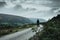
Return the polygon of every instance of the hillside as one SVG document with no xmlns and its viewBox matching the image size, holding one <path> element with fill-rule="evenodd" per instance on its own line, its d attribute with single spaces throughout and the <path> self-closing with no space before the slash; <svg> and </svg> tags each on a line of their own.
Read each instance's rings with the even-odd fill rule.
<svg viewBox="0 0 60 40">
<path fill-rule="evenodd" d="M 4 14 L 0 14 L 0 37 L 5 35 L 13 33 L 18 31 L 23 30 L 27 28 L 32 27 L 32 25 L 27 25 L 31 23 L 32 23 L 29 19 L 24 17 L 12 15 Z"/>
<path fill-rule="evenodd" d="M 37 34 L 32 38 L 30 40 L 34 39 L 32 40 L 36 39 L 37 40 L 60 40 L 60 15 L 56 15 L 58 16 L 54 17 L 46 23 L 45 22 L 44 27 L 42 31 Z"/>
<path fill-rule="evenodd" d="M 60 40 L 60 15 L 56 15 L 58 16 L 54 17 L 46 23 L 43 31 L 44 31 L 41 36 L 42 36 L 42 39 L 47 40 Z"/>
<path fill-rule="evenodd" d="M 4 14 L 0 14 L 0 23 L 9 23 L 13 24 L 18 23 L 23 24 L 28 23 L 32 23 L 29 19 L 24 17 L 12 15 Z"/>
</svg>

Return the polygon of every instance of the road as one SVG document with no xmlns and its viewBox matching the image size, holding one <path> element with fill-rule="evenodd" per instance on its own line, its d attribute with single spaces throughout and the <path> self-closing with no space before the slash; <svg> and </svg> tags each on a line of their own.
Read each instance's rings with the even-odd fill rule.
<svg viewBox="0 0 60 40">
<path fill-rule="evenodd" d="M 12 34 L 1 37 L 0 40 L 28 40 L 28 38 L 32 37 L 35 33 L 36 32 L 32 32 L 31 28 L 27 28 L 29 29 L 26 29 L 22 31 L 17 32 Z"/>
<path fill-rule="evenodd" d="M 34 37 L 32 36 L 36 34 L 36 32 L 33 32 L 32 28 L 27 28 L 29 29 L 26 29 L 22 31 L 21 31 L 11 34 L 1 37 L 0 40 L 27 40 L 32 37 Z"/>
</svg>

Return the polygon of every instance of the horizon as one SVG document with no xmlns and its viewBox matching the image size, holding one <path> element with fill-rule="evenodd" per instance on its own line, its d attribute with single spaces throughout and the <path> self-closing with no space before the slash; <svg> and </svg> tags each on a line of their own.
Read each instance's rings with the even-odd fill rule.
<svg viewBox="0 0 60 40">
<path fill-rule="evenodd" d="M 60 7 L 59 3 L 60 4 L 58 1 L 58 0 L 53 1 L 55 0 L 34 0 L 36 1 L 32 0 L 22 0 L 24 1 L 20 0 L 14 0 L 16 1 L 12 0 L 14 1 L 10 0 L 0 0 L 0 2 L 5 2 L 6 4 L 3 3 L 1 4 L 0 5 L 2 5 L 2 7 L 0 7 L 0 13 L 12 15 L 20 16 L 28 18 L 41 18 L 47 20 L 48 20 L 54 17 L 54 16 L 58 16 L 56 15 L 60 14 L 59 10 L 60 12 L 60 10 L 59 6 Z M 58 5 L 58 6 L 57 7 L 57 5 Z"/>
<path fill-rule="evenodd" d="M 60 40 L 60 0 L 0 0 L 0 40 Z"/>
</svg>

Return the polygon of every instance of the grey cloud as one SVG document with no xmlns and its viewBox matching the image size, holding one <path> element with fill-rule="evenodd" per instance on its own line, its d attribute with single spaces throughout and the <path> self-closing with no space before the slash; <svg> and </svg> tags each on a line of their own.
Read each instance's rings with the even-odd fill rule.
<svg viewBox="0 0 60 40">
<path fill-rule="evenodd" d="M 51 2 L 52 3 L 41 4 L 49 7 L 56 7 L 54 8 L 59 7 L 60 7 L 60 0 L 50 0 L 47 2 Z M 46 1 L 47 1 L 47 0 L 46 0 Z"/>
<path fill-rule="evenodd" d="M 38 9 L 35 8 L 26 8 L 27 11 L 34 11 Z"/>
<path fill-rule="evenodd" d="M 45 4 L 43 5 L 53 8 L 49 11 L 53 12 L 56 11 L 56 15 L 57 14 L 60 12 L 59 8 L 60 10 L 60 0 L 48 0 L 52 2 L 51 3 Z"/>
<path fill-rule="evenodd" d="M 3 8 L 3 10 L 0 9 L 2 13 L 3 12 L 3 13 L 7 13 L 8 14 L 10 13 L 10 14 L 16 14 L 17 15 L 17 14 L 21 14 L 19 16 L 23 15 L 22 16 L 25 16 L 26 17 L 26 16 L 29 17 L 29 16 L 32 16 L 32 17 L 38 17 L 41 18 L 41 17 L 45 19 L 48 19 L 51 18 L 59 13 L 54 13 L 54 11 L 58 10 L 58 12 L 60 12 L 60 10 L 58 10 L 60 8 L 60 1 L 59 0 L 58 1 L 56 0 L 54 1 L 54 0 L 50 0 L 47 3 L 46 2 L 45 3 L 41 2 L 41 4 L 38 3 L 40 0 L 29 0 L 32 1 L 31 4 L 28 4 L 29 1 L 28 0 L 18 0 L 20 2 L 19 4 L 17 3 L 17 4 L 14 4 L 14 2 L 17 2 L 17 0 L 11 0 L 12 5 L 11 6 L 13 6 L 14 5 L 14 7 L 8 8 L 6 9 L 6 8 Z M 40 7 L 40 5 L 43 5 L 42 7 L 46 6 L 46 7 L 48 7 L 52 9 L 50 10 L 49 11 L 47 10 L 47 11 L 43 11 L 45 9 L 41 8 L 41 10 L 40 11 L 38 7 Z M 6 3 L 2 3 L 2 6 L 4 7 L 5 4 L 6 6 L 9 5 L 8 7 L 10 6 L 9 4 L 6 5 Z M 27 5 L 22 5 L 22 2 L 23 4 L 27 4 Z M 28 7 L 25 7 L 25 6 L 28 6 Z M 27 3 L 25 3 L 26 1 Z M 51 2 L 50 4 L 49 2 Z M 37 6 L 37 5 L 39 5 Z M 33 11 L 31 12 L 31 11 Z M 42 0 L 41 0 L 42 1 Z M 44 0 L 43 1 L 44 1 Z M 47 0 L 46 0 L 47 1 Z M 7 1 L 8 2 L 8 1 Z M 28 2 L 27 1 L 28 1 Z M 33 3 L 34 3 L 34 4 Z M 1 4 L 0 4 L 1 5 Z M 32 5 L 33 4 L 33 5 Z M 30 6 L 31 5 L 31 6 Z M 36 6 L 36 7 L 35 6 Z M 42 9 L 43 9 L 43 10 Z M 41 10 L 42 10 L 42 11 Z M 30 15 L 29 15 L 30 14 Z"/>
<path fill-rule="evenodd" d="M 55 1 L 59 2 L 60 0 L 49 0 L 51 1 Z"/>
<path fill-rule="evenodd" d="M 6 2 L 0 2 L 0 7 L 4 7 L 6 4 Z"/>
<path fill-rule="evenodd" d="M 17 10 L 22 9 L 22 6 L 20 5 L 15 5 L 14 9 Z"/>
</svg>

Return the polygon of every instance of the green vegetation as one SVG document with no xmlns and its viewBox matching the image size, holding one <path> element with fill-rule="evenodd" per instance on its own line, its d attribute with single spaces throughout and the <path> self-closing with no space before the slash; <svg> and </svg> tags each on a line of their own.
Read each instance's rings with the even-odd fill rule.
<svg viewBox="0 0 60 40">
<path fill-rule="evenodd" d="M 16 25 L 8 24 L 1 24 L 0 22 L 0 37 L 8 34 L 12 33 L 23 30 L 27 28 L 33 27 L 35 25 L 29 24 L 20 25 L 14 24 Z"/>
<path fill-rule="evenodd" d="M 44 24 L 44 27 L 42 31 L 38 33 L 33 37 L 28 40 L 60 40 L 60 15 L 58 15 L 58 16 L 53 18 Z"/>
</svg>

